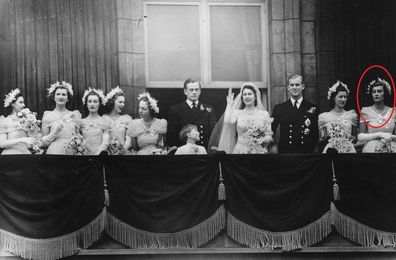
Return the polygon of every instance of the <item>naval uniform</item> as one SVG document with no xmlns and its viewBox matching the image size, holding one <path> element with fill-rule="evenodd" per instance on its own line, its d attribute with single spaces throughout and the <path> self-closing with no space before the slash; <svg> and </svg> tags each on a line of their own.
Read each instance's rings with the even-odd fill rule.
<svg viewBox="0 0 396 260">
<path fill-rule="evenodd" d="M 272 125 L 273 132 L 275 133 L 279 124 L 280 127 L 280 139 L 278 143 L 278 147 L 279 153 L 312 153 L 317 144 L 319 135 L 318 124 L 318 116 L 319 112 L 317 107 L 301 98 L 299 107 L 297 107 L 293 104 L 291 99 L 290 99 L 280 104 L 274 106 L 272 117 L 274 118 Z"/>
<path fill-rule="evenodd" d="M 207 105 L 203 104 L 198 101 L 194 104 L 188 100 L 180 104 L 175 105 L 171 107 L 168 113 L 168 123 L 167 140 L 168 146 L 180 146 L 186 144 L 180 140 L 179 134 L 182 127 L 188 124 L 193 124 L 197 126 L 198 131 L 200 134 L 200 141 L 197 142 L 197 144 L 202 146 L 207 147 L 210 136 L 214 126 L 216 123 L 216 119 L 215 112 L 212 106 Z"/>
</svg>

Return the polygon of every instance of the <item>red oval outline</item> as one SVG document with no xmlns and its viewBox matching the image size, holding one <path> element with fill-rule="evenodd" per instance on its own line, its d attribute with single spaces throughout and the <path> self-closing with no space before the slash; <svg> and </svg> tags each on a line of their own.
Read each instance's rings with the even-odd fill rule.
<svg viewBox="0 0 396 260">
<path fill-rule="evenodd" d="M 396 102 L 396 90 L 394 81 L 391 75 L 388 70 L 384 67 L 380 65 L 376 64 L 374 64 L 365 69 L 359 80 L 356 92 L 356 99 L 358 111 L 360 116 L 363 120 L 366 125 L 372 128 L 381 128 L 385 126 L 389 121 L 392 117 L 394 113 Z M 393 91 L 394 95 L 393 102 L 392 111 L 389 117 L 388 118 L 382 125 L 376 126 L 369 124 L 363 116 L 361 112 L 359 100 L 359 93 L 361 82 L 366 73 L 373 68 L 379 68 L 386 72 L 391 81 Z"/>
</svg>

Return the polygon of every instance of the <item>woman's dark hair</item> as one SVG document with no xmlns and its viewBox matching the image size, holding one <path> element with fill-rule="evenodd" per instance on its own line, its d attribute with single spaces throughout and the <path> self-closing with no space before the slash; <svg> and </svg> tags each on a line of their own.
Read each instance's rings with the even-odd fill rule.
<svg viewBox="0 0 396 260">
<path fill-rule="evenodd" d="M 384 93 L 384 101 L 385 105 L 390 106 L 392 105 L 392 98 L 391 94 L 388 89 L 383 82 L 382 82 L 377 79 L 373 83 L 369 85 L 368 93 L 370 97 L 370 99 L 369 99 L 371 104 L 374 104 L 374 102 L 372 98 L 372 94 L 373 88 L 378 86 L 382 86 Z"/>
<path fill-rule="evenodd" d="M 115 104 L 115 100 L 120 96 L 124 96 L 125 97 L 124 93 L 118 93 L 116 94 L 115 94 L 112 98 L 108 100 L 105 106 L 105 112 L 106 114 L 110 113 L 113 109 Z"/>
<path fill-rule="evenodd" d="M 99 100 L 99 105 L 98 114 L 101 115 L 103 114 L 103 107 L 102 103 L 103 101 L 101 97 L 94 91 L 93 90 L 89 92 L 86 96 L 84 100 L 84 104 L 85 103 L 83 107 L 84 107 L 84 111 L 87 116 L 89 113 L 88 106 L 87 108 L 88 104 L 87 104 L 88 102 L 88 97 L 91 96 L 97 96 Z"/>
<path fill-rule="evenodd" d="M 149 100 L 146 96 L 143 97 L 138 100 L 140 104 L 141 101 L 147 102 L 146 103 L 148 107 L 150 116 L 153 118 L 156 116 L 156 112 L 151 108 Z"/>
<path fill-rule="evenodd" d="M 23 95 L 20 93 L 18 94 L 17 94 L 10 104 L 10 105 L 5 108 L 5 115 L 7 115 L 7 116 L 11 114 L 13 109 L 12 107 L 12 103 L 13 104 L 20 98 L 18 97 L 22 97 L 23 99 Z"/>
<path fill-rule="evenodd" d="M 338 93 L 343 91 L 347 93 L 348 96 L 349 92 L 348 89 L 341 85 L 339 85 L 336 89 L 336 91 L 332 93 L 330 97 L 329 104 L 330 109 L 333 109 L 335 106 L 335 97 L 336 97 Z"/>
<path fill-rule="evenodd" d="M 72 103 L 73 99 L 72 101 L 73 96 L 71 94 L 65 86 L 59 85 L 61 86 L 57 86 L 54 90 L 54 91 L 50 93 L 49 97 L 51 100 L 51 101 L 55 103 L 55 94 L 58 89 L 65 89 L 67 93 L 68 101 L 67 103 L 70 105 L 70 103 Z"/>
<path fill-rule="evenodd" d="M 254 104 L 256 107 L 257 105 L 257 95 L 256 91 L 254 87 L 250 85 L 247 85 L 243 86 L 243 87 L 241 91 L 242 107 L 242 109 L 246 107 L 245 103 L 243 101 L 243 92 L 246 88 L 247 89 L 251 90 L 254 94 L 255 99 Z"/>
</svg>

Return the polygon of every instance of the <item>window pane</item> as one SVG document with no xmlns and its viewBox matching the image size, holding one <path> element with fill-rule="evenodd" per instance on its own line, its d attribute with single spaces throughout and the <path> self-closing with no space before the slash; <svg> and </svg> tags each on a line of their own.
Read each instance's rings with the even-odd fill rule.
<svg viewBox="0 0 396 260">
<path fill-rule="evenodd" d="M 210 6 L 211 50 L 211 67 L 212 81 L 262 81 L 262 44 L 261 25 L 260 6 Z"/>
<path fill-rule="evenodd" d="M 148 78 L 149 81 L 183 81 L 190 77 L 195 77 L 200 78 L 201 74 L 200 67 L 200 40 L 199 17 L 199 6 L 157 5 L 147 5 L 147 30 Z"/>
</svg>

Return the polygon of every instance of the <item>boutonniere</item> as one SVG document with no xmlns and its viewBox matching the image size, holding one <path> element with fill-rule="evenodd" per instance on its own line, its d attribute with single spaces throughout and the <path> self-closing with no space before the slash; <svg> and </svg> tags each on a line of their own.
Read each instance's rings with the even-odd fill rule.
<svg viewBox="0 0 396 260">
<path fill-rule="evenodd" d="M 212 109 L 209 107 L 207 107 L 206 110 L 209 114 L 210 113 L 212 112 Z"/>
<path fill-rule="evenodd" d="M 312 114 L 316 112 L 316 107 L 311 107 L 310 109 L 305 112 Z"/>
<path fill-rule="evenodd" d="M 311 122 L 309 118 L 307 118 L 304 123 L 305 123 L 305 124 L 308 128 L 311 124 Z"/>
<path fill-rule="evenodd" d="M 200 108 L 201 109 L 199 110 L 204 111 L 204 107 L 201 103 Z"/>
<path fill-rule="evenodd" d="M 307 128 L 305 128 L 304 131 L 304 135 L 308 135 L 310 132 L 311 131 Z"/>
</svg>

